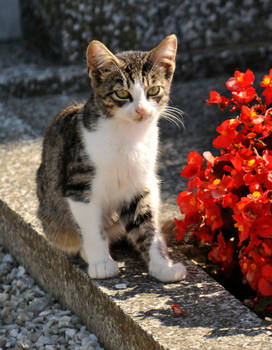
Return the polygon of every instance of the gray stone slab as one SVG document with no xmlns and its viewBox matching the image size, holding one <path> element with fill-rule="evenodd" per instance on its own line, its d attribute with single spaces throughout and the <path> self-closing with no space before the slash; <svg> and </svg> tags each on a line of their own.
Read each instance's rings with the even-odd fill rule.
<svg viewBox="0 0 272 350">
<path fill-rule="evenodd" d="M 61 93 L 63 90 L 76 92 L 77 91 L 83 91 L 89 87 L 89 80 L 86 72 L 87 70 L 85 65 L 55 66 L 47 66 L 45 65 L 41 67 L 35 64 L 20 63 L 14 70 L 14 66 L 7 67 L 1 72 L 0 79 L 0 97 L 5 98 L 12 95 L 17 97 L 32 96 L 39 96 L 50 93 Z"/>
<path fill-rule="evenodd" d="M 19 0 L 10 0 L 8 1 L 4 0 L 0 0 L 0 40 L 4 40 L 17 39 L 21 37 L 22 35 L 20 19 L 20 15 Z"/>
</svg>

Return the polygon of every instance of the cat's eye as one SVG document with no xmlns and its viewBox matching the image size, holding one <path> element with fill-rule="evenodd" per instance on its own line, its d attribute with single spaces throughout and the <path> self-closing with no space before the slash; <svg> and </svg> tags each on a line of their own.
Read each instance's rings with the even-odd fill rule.
<svg viewBox="0 0 272 350">
<path fill-rule="evenodd" d="M 120 99 L 128 99 L 130 98 L 130 94 L 127 90 L 123 89 L 119 89 L 121 90 L 117 90 L 114 92 L 116 96 Z"/>
<path fill-rule="evenodd" d="M 153 96 L 154 96 L 158 95 L 160 91 L 160 87 L 158 86 L 154 86 L 152 87 L 147 91 L 147 95 L 152 97 Z"/>
</svg>

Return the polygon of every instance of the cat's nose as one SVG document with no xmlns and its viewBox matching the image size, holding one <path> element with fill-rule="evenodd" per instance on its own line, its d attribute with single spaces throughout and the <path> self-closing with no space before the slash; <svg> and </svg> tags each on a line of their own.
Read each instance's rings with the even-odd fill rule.
<svg viewBox="0 0 272 350">
<path fill-rule="evenodd" d="M 144 117 L 147 111 L 147 109 L 145 107 L 139 106 L 136 108 L 136 113 L 142 117 Z"/>
</svg>

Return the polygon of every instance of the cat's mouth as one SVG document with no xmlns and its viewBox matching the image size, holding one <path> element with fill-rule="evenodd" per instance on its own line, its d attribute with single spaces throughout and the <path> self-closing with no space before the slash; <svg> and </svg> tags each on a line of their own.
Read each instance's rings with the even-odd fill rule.
<svg viewBox="0 0 272 350">
<path fill-rule="evenodd" d="M 143 116 L 137 115 L 134 119 L 137 123 L 146 122 L 144 121 L 149 121 L 153 118 L 151 118 L 151 114 L 147 114 Z"/>
</svg>

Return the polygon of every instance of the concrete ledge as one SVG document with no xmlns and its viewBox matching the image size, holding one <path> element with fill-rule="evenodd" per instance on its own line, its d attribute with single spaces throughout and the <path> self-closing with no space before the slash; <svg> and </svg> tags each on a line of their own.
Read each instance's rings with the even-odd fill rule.
<svg viewBox="0 0 272 350">
<path fill-rule="evenodd" d="M 142 268 L 135 257 L 131 259 L 125 254 L 124 263 L 120 262 L 121 276 L 110 280 L 92 281 L 86 273 L 73 264 L 62 254 L 53 248 L 18 215 L 7 206 L 4 202 L 0 200 L 0 230 L 2 243 L 31 274 L 45 290 L 56 297 L 79 316 L 90 330 L 96 333 L 101 343 L 108 349 L 130 350 L 175 349 L 193 350 L 200 349 L 258 349 L 266 350 L 271 349 L 271 339 L 261 320 L 259 319 L 204 273 L 191 263 L 186 261 L 189 272 L 189 278 L 181 283 L 163 284 L 158 282 L 141 272 Z M 174 318 L 171 311 L 172 302 L 178 302 L 188 313 L 188 317 Z M 118 285 L 121 281 L 124 285 L 125 289 L 119 289 Z M 115 250 L 115 258 L 120 256 L 119 252 Z"/>
</svg>

